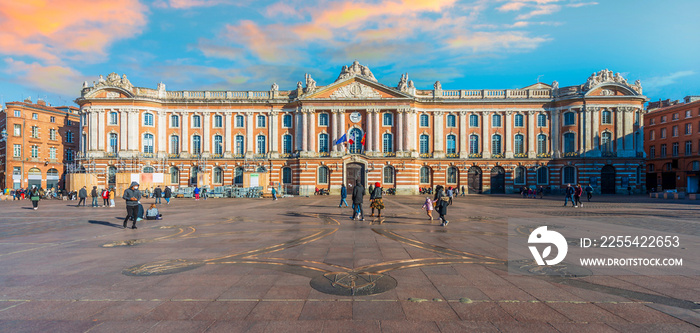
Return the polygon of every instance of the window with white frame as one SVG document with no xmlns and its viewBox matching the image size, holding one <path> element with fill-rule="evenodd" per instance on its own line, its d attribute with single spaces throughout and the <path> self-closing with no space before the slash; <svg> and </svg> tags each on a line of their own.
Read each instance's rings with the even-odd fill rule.
<svg viewBox="0 0 700 333">
<path fill-rule="evenodd" d="M 447 127 L 450 128 L 455 128 L 456 126 L 456 116 L 452 114 L 448 114 L 447 117 Z"/>
<path fill-rule="evenodd" d="M 257 118 L 257 126 L 258 128 L 262 128 L 266 127 L 266 117 L 263 115 L 258 115 Z"/>
<path fill-rule="evenodd" d="M 201 126 L 201 116 L 197 115 L 193 115 L 192 118 L 192 127 L 195 128 L 200 128 Z"/>
<path fill-rule="evenodd" d="M 146 126 L 154 126 L 154 115 L 150 113 L 144 113 L 144 120 L 143 125 Z"/>
<path fill-rule="evenodd" d="M 329 176 L 328 178 L 329 171 L 328 167 L 324 166 L 321 166 L 318 170 L 318 183 L 321 184 L 328 184 Z"/>
<path fill-rule="evenodd" d="M 449 184 L 453 185 L 457 184 L 458 176 L 459 172 L 457 168 L 453 166 L 447 169 L 447 184 Z"/>
<path fill-rule="evenodd" d="M 38 115 L 37 113 L 33 113 L 32 115 L 32 119 L 34 120 L 38 120 Z"/>
<path fill-rule="evenodd" d="M 537 153 L 539 154 L 543 154 L 547 153 L 548 149 L 547 140 L 547 136 L 544 134 L 539 134 L 537 137 Z"/>
<path fill-rule="evenodd" d="M 39 149 L 38 145 L 32 145 L 31 148 L 31 157 L 34 158 L 38 158 L 39 153 Z"/>
<path fill-rule="evenodd" d="M 469 116 L 469 126 L 472 127 L 478 127 L 479 125 L 479 119 L 478 115 L 473 114 Z"/>
<path fill-rule="evenodd" d="M 329 115 L 326 113 L 320 113 L 319 116 L 319 120 L 318 122 L 320 127 L 327 127 L 329 124 Z"/>
<path fill-rule="evenodd" d="M 498 134 L 494 134 L 492 137 L 492 153 L 495 154 L 501 154 L 502 150 L 501 137 L 502 136 Z"/>
<path fill-rule="evenodd" d="M 604 110 L 602 113 L 602 124 L 612 124 L 612 115 L 611 111 L 608 110 Z"/>
<path fill-rule="evenodd" d="M 143 153 L 153 153 L 154 149 L 154 137 L 151 133 L 147 133 L 143 135 Z"/>
<path fill-rule="evenodd" d="M 283 135 L 283 153 L 286 154 L 290 154 L 293 152 L 292 145 L 292 135 L 288 134 L 284 134 L 286 135 Z"/>
<path fill-rule="evenodd" d="M 223 126 L 223 116 L 219 115 L 214 115 L 214 127 L 217 128 L 222 128 Z"/>
<path fill-rule="evenodd" d="M 55 141 L 57 137 L 57 133 L 56 129 L 50 129 L 49 132 L 49 139 Z"/>
<path fill-rule="evenodd" d="M 293 120 L 292 115 L 288 114 L 284 114 L 286 115 L 283 115 L 283 128 L 292 128 L 293 124 L 292 126 Z"/>
<path fill-rule="evenodd" d="M 537 119 L 537 126 L 540 127 L 546 127 L 547 125 L 547 118 L 546 114 L 538 114 Z"/>
<path fill-rule="evenodd" d="M 14 124 L 14 136 L 21 136 L 21 126 L 23 125 L 18 124 Z"/>
<path fill-rule="evenodd" d="M 21 157 L 21 151 L 22 145 L 20 144 L 14 144 L 13 147 L 13 157 L 17 158 Z"/>
<path fill-rule="evenodd" d="M 520 166 L 515 169 L 514 185 L 525 185 L 526 181 L 526 168 L 522 166 Z"/>
<path fill-rule="evenodd" d="M 236 115 L 235 120 L 235 127 L 239 128 L 243 128 L 244 127 L 245 119 L 243 115 Z"/>
<path fill-rule="evenodd" d="M 388 112 L 383 114 L 383 126 L 393 126 L 393 114 Z"/>
<path fill-rule="evenodd" d="M 53 123 L 55 123 L 55 119 L 57 119 L 53 116 L 50 117 L 50 122 Z"/>
<path fill-rule="evenodd" d="M 170 138 L 170 154 L 174 154 L 175 155 L 179 154 L 179 146 L 180 148 L 179 140 L 179 136 L 175 135 L 172 135 Z"/>
<path fill-rule="evenodd" d="M 266 137 L 263 135 L 258 135 L 257 138 L 257 154 L 265 154 L 266 152 Z"/>
<path fill-rule="evenodd" d="M 109 125 L 117 125 L 118 123 L 118 113 L 113 111 L 109 113 Z"/>
<path fill-rule="evenodd" d="M 501 115 L 497 114 L 493 114 L 492 117 L 492 127 L 501 127 Z"/>
<path fill-rule="evenodd" d="M 469 138 L 469 144 L 470 154 L 478 154 L 479 152 L 479 139 L 478 135 L 474 134 L 471 134 Z"/>
<path fill-rule="evenodd" d="M 389 133 L 385 133 L 383 136 L 383 152 L 386 153 L 393 152 L 393 135 Z"/>
<path fill-rule="evenodd" d="M 21 111 L 17 110 L 15 110 L 14 113 L 14 117 L 21 117 Z"/>
<path fill-rule="evenodd" d="M 456 152 L 456 136 L 452 134 L 448 134 L 446 139 L 447 145 L 447 149 L 446 153 L 449 154 L 455 154 Z"/>
<path fill-rule="evenodd" d="M 574 112 L 565 112 L 564 115 L 564 126 L 568 126 L 575 125 L 575 120 L 576 116 Z"/>
<path fill-rule="evenodd" d="M 391 166 L 385 166 L 383 172 L 383 183 L 386 184 L 394 184 L 394 176 L 395 171 L 393 167 Z"/>
<path fill-rule="evenodd" d="M 420 154 L 428 154 L 429 152 L 429 135 L 425 134 L 421 134 L 423 135 L 420 135 L 419 144 Z"/>
<path fill-rule="evenodd" d="M 201 149 L 201 136 L 199 135 L 193 135 L 192 138 L 192 153 L 195 154 L 201 154 L 202 150 Z"/>
<path fill-rule="evenodd" d="M 55 147 L 50 147 L 49 150 L 49 159 L 54 160 L 56 160 L 57 156 L 57 148 Z"/>
<path fill-rule="evenodd" d="M 178 128 L 180 126 L 179 121 L 179 116 L 177 115 L 171 115 L 170 118 L 170 127 L 174 128 Z"/>
<path fill-rule="evenodd" d="M 321 133 L 319 136 L 319 152 L 324 153 L 330 152 L 329 151 L 329 135 L 324 133 Z"/>
<path fill-rule="evenodd" d="M 517 127 L 524 127 L 524 116 L 521 114 L 515 114 L 514 117 L 514 126 Z"/>
<path fill-rule="evenodd" d="M 109 136 L 109 152 L 112 153 L 117 153 L 118 151 L 118 134 L 114 133 L 110 133 Z"/>
<path fill-rule="evenodd" d="M 514 137 L 514 153 L 517 154 L 523 154 L 524 152 L 524 136 L 521 134 L 516 134 Z"/>
<path fill-rule="evenodd" d="M 429 127 L 429 116 L 426 114 L 421 114 L 420 117 L 420 127 Z"/>
<path fill-rule="evenodd" d="M 235 138 L 235 148 L 236 154 L 240 155 L 245 154 L 245 137 L 242 135 L 237 135 Z"/>
<path fill-rule="evenodd" d="M 570 153 L 575 152 L 576 148 L 575 135 L 574 133 L 568 132 L 569 133 L 564 133 L 563 137 L 564 139 L 564 152 L 566 153 Z"/>
<path fill-rule="evenodd" d="M 39 138 L 39 127 L 37 126 L 32 126 L 31 129 L 31 135 L 29 135 L 33 138 Z"/>
<path fill-rule="evenodd" d="M 214 138 L 213 142 L 214 144 L 214 154 L 219 155 L 223 155 L 223 136 L 219 135 L 215 135 Z"/>
<path fill-rule="evenodd" d="M 222 168 L 218 167 L 215 167 L 213 171 L 213 183 L 216 184 L 223 184 L 223 172 Z"/>
</svg>

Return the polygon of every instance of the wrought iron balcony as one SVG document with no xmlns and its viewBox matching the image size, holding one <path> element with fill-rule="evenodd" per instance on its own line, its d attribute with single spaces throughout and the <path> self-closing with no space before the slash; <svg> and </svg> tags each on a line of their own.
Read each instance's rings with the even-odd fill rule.
<svg viewBox="0 0 700 333">
<path fill-rule="evenodd" d="M 564 157 L 571 158 L 581 157 L 579 156 L 581 155 L 577 152 L 566 152 L 565 154 L 564 152 Z"/>
<path fill-rule="evenodd" d="M 467 157 L 472 158 L 481 158 L 483 157 L 482 153 L 472 153 Z"/>
<path fill-rule="evenodd" d="M 396 153 L 394 152 L 384 152 L 384 157 L 396 157 Z"/>
<path fill-rule="evenodd" d="M 528 153 L 515 153 L 514 156 L 514 158 L 527 158 L 529 157 Z"/>
<path fill-rule="evenodd" d="M 501 153 L 497 154 L 493 154 L 492 153 L 491 158 L 500 159 L 505 158 L 505 154 Z"/>
<path fill-rule="evenodd" d="M 551 158 L 551 153 L 538 153 L 537 156 L 537 158 Z"/>
<path fill-rule="evenodd" d="M 245 157 L 245 155 L 243 154 L 233 154 L 232 157 L 236 159 L 241 159 Z"/>
<path fill-rule="evenodd" d="M 432 158 L 433 156 L 433 154 L 431 153 L 423 153 L 419 154 L 419 157 L 422 158 Z"/>
<path fill-rule="evenodd" d="M 450 159 L 459 158 L 459 153 L 448 153 L 444 156 L 446 156 L 446 158 L 452 158 Z"/>
</svg>

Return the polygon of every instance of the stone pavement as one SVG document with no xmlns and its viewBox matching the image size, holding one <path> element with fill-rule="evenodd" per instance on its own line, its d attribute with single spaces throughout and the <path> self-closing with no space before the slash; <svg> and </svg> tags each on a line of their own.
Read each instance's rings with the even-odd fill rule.
<svg viewBox="0 0 700 333">
<path fill-rule="evenodd" d="M 125 211 L 123 201 L 115 208 L 75 208 L 73 202 L 50 200 L 41 202 L 38 212 L 30 209 L 30 201 L 0 201 L 0 332 L 466 332 L 528 331 L 539 332 L 696 332 L 700 331 L 700 272 L 684 276 L 592 276 L 572 278 L 508 274 L 507 267 L 507 218 L 549 218 L 563 216 L 615 224 L 631 223 L 653 230 L 670 231 L 695 237 L 700 236 L 699 207 L 695 202 L 653 200 L 642 196 L 598 196 L 584 208 L 561 207 L 561 198 L 525 199 L 515 196 L 460 196 L 449 209 L 450 226 L 443 228 L 428 220 L 420 209 L 425 197 L 385 197 L 384 220 L 350 221 L 350 208 L 337 208 L 338 196 L 270 199 L 176 199 L 169 205 L 160 205 L 165 220 L 140 222 L 136 230 L 120 228 Z"/>
</svg>

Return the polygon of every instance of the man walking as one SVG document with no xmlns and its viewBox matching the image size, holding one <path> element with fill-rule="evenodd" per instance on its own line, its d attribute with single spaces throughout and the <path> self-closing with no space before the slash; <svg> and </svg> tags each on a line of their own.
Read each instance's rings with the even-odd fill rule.
<svg viewBox="0 0 700 333">
<path fill-rule="evenodd" d="M 592 195 L 593 189 L 590 184 L 588 184 L 585 189 L 585 191 L 587 195 L 587 201 L 590 202 Z"/>
<path fill-rule="evenodd" d="M 155 190 L 153 192 L 155 199 L 155 204 L 161 204 L 162 190 L 160 187 L 161 186 L 157 186 Z"/>
<path fill-rule="evenodd" d="M 167 185 L 164 192 L 164 197 L 166 201 L 167 204 L 169 204 L 170 199 L 172 195 L 172 191 L 171 190 Z"/>
<path fill-rule="evenodd" d="M 460 194 L 461 196 L 465 196 L 465 189 L 464 185 L 461 186 L 461 190 Z"/>
<path fill-rule="evenodd" d="M 123 222 L 123 227 L 127 229 L 127 224 L 130 217 L 133 220 L 132 229 L 137 229 L 136 224 L 138 211 L 139 201 L 141 197 L 141 193 L 138 189 L 140 185 L 136 182 L 132 182 L 129 188 L 124 191 L 123 198 L 126 202 L 126 206 L 127 214 Z"/>
<path fill-rule="evenodd" d="M 565 202 L 564 206 L 567 206 L 567 204 L 569 200 L 572 202 L 572 206 L 576 207 L 575 206 L 574 199 L 573 200 L 573 195 L 575 191 L 571 184 L 567 184 L 567 188 L 565 190 Z"/>
<path fill-rule="evenodd" d="M 80 199 L 78 204 L 77 207 L 80 207 L 80 205 L 82 202 L 84 207 L 86 206 L 86 202 L 87 194 L 86 186 L 84 186 L 79 190 L 78 195 L 79 199 Z"/>
<path fill-rule="evenodd" d="M 271 193 L 272 195 L 273 201 L 276 200 L 277 200 L 277 191 L 275 187 L 272 187 Z"/>
<path fill-rule="evenodd" d="M 353 190 L 352 197 L 353 205 L 352 207 L 353 211 L 353 215 L 351 218 L 353 221 L 359 214 L 361 217 L 361 221 L 364 221 L 364 214 L 362 210 L 362 205 L 364 193 L 364 188 L 359 180 L 358 180 Z"/>
<path fill-rule="evenodd" d="M 97 186 L 93 186 L 91 193 L 92 203 L 92 208 L 99 207 L 98 201 L 99 193 L 98 194 Z"/>
<path fill-rule="evenodd" d="M 339 205 L 339 208 L 341 208 L 343 204 L 344 203 L 347 208 L 349 206 L 346 200 L 347 196 L 347 189 L 345 185 L 343 184 L 342 183 L 340 192 L 341 198 Z"/>
</svg>

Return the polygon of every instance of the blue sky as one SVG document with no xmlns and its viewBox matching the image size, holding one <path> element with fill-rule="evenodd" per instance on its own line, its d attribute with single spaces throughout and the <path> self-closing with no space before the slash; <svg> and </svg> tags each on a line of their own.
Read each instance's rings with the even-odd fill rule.
<svg viewBox="0 0 700 333">
<path fill-rule="evenodd" d="M 407 73 L 419 89 L 431 89 L 434 82 L 440 80 L 444 89 L 506 89 L 523 87 L 539 81 L 548 83 L 557 80 L 561 86 L 583 84 L 590 74 L 605 68 L 621 73 L 630 82 L 641 80 L 645 95 L 654 100 L 700 94 L 700 22 L 697 18 L 700 1 L 663 1 L 509 0 L 495 1 L 421 0 L 287 1 L 171 0 L 30 0 L 24 1 L 0 0 L 0 94 L 5 102 L 40 97 L 55 105 L 71 104 L 79 94 L 82 83 L 113 72 L 126 75 L 134 85 L 155 88 L 158 82 L 164 82 L 168 90 L 267 90 L 274 81 L 284 90 L 289 90 L 309 72 L 319 85 L 332 84 L 342 67 L 356 60 L 369 67 L 380 82 L 395 87 L 402 73 Z"/>
</svg>

